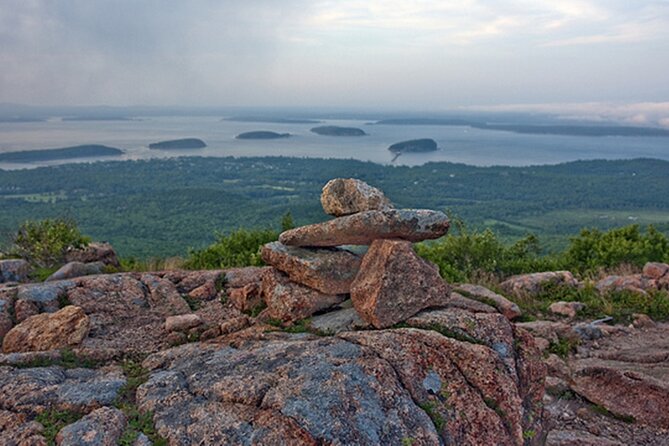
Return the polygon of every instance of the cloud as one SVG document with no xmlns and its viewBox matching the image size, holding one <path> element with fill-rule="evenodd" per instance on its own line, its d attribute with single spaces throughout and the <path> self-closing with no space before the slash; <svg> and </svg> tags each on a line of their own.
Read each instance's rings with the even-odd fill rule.
<svg viewBox="0 0 669 446">
<path fill-rule="evenodd" d="M 657 56 L 669 50 L 669 6 L 666 1 L 650 0 L 477 0 L 203 0 L 182 1 L 178 0 L 1 0 L 0 23 L 0 102 L 53 103 L 163 104 L 252 105 L 272 104 L 403 105 L 439 107 L 480 102 L 487 97 L 490 103 L 569 100 L 669 100 L 669 90 L 659 73 L 669 71 L 669 61 Z M 621 55 L 626 45 L 634 46 L 626 55 L 628 62 Z"/>
</svg>

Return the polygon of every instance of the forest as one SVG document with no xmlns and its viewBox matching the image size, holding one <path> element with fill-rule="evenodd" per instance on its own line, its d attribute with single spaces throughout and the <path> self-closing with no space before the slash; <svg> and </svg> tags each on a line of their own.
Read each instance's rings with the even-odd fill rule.
<svg viewBox="0 0 669 446">
<path fill-rule="evenodd" d="M 327 219 L 320 206 L 319 197 L 321 188 L 329 179 L 337 177 L 356 177 L 382 189 L 397 207 L 426 208 L 442 210 L 464 221 L 471 228 L 490 228 L 504 240 L 513 241 L 534 233 L 539 239 L 545 252 L 563 249 L 569 243 L 569 237 L 585 227 L 607 229 L 633 224 L 652 225 L 662 233 L 669 234 L 669 162 L 650 159 L 581 161 L 556 165 L 524 167 L 478 167 L 449 163 L 430 163 L 415 167 L 376 164 L 352 160 L 271 157 L 255 158 L 217 158 L 186 157 L 161 160 L 121 161 L 70 164 L 26 170 L 0 171 L 0 251 L 23 221 L 59 217 L 74 219 L 83 232 L 95 239 L 110 241 L 122 255 L 141 258 L 185 255 L 190 248 L 199 249 L 212 243 L 218 234 L 225 234 L 239 228 L 278 229 L 283 215 L 290 212 L 297 226 Z"/>
</svg>

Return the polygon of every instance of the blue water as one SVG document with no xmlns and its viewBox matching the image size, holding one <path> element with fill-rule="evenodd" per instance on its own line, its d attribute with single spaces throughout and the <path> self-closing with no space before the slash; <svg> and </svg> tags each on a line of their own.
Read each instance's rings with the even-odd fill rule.
<svg viewBox="0 0 669 446">
<path fill-rule="evenodd" d="M 219 117 L 149 117 L 134 121 L 63 121 L 56 119 L 45 122 L 25 123 L 0 123 L 0 152 L 53 148 L 85 144 L 103 144 L 125 150 L 125 155 L 112 159 L 142 159 L 181 156 L 266 156 L 271 155 L 326 158 L 350 158 L 390 165 L 393 155 L 386 149 L 389 145 L 404 140 L 418 138 L 434 138 L 441 149 L 436 152 L 417 154 L 402 154 L 394 164 L 419 165 L 432 161 L 448 161 L 480 166 L 501 165 L 517 166 L 556 163 L 586 159 L 622 159 L 644 157 L 669 160 L 669 138 L 655 137 L 595 137 L 519 134 L 508 132 L 473 129 L 468 127 L 367 125 L 364 121 L 327 120 L 324 124 L 359 127 L 365 130 L 370 136 L 358 137 L 333 137 L 316 135 L 308 131 L 314 124 L 280 124 L 221 121 Z M 209 145 L 206 149 L 173 151 L 149 150 L 147 145 L 157 141 L 195 136 L 202 139 Z M 236 134 L 254 130 L 267 130 L 294 134 L 291 138 L 272 140 L 234 140 Z M 66 163 L 71 161 L 64 160 L 56 162 L 23 164 L 0 163 L 0 169 L 13 169 Z"/>
</svg>

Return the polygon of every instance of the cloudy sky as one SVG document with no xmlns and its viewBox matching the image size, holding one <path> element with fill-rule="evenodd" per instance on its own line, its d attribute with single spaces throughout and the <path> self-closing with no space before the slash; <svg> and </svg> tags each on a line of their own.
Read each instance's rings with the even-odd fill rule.
<svg viewBox="0 0 669 446">
<path fill-rule="evenodd" d="M 601 103 L 646 114 L 646 107 L 669 114 L 669 0 L 329 0 L 0 0 L 0 101 L 42 105 L 234 105 L 390 107 L 412 109 L 438 109 L 475 106 L 517 107 L 521 104 L 539 104 L 537 108 L 569 103 L 575 114 Z"/>
</svg>

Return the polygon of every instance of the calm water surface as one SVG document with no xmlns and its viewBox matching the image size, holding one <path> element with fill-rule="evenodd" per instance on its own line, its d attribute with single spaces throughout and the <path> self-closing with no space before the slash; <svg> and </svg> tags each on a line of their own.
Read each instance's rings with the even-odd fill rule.
<svg viewBox="0 0 669 446">
<path fill-rule="evenodd" d="M 543 164 L 552 164 L 583 159 L 619 159 L 643 157 L 669 160 L 669 138 L 655 137 L 593 137 L 542 135 L 527 135 L 462 127 L 436 126 L 407 126 L 369 125 L 363 121 L 327 120 L 322 124 L 360 127 L 370 135 L 362 137 L 335 137 L 315 135 L 309 131 L 315 124 L 281 124 L 222 121 L 219 117 L 151 117 L 133 121 L 54 121 L 31 123 L 0 123 L 0 152 L 54 148 L 84 144 L 101 144 L 119 148 L 126 152 L 123 156 L 105 159 L 142 159 L 181 156 L 282 156 L 328 158 L 348 158 L 390 165 L 393 155 L 387 149 L 389 145 L 404 140 L 418 138 L 434 138 L 441 149 L 436 152 L 417 154 L 402 154 L 394 164 L 419 165 L 432 161 L 447 161 L 480 166 L 501 165 L 517 166 Z M 202 138 L 207 144 L 208 148 L 193 150 L 165 151 L 148 149 L 149 143 L 186 137 Z M 274 140 L 235 140 L 235 135 L 252 130 L 268 130 L 295 135 L 289 138 Z M 73 162 L 71 159 L 56 162 L 23 164 L 0 163 L 0 169 L 17 169 Z M 81 159 L 76 162 L 90 162 L 98 159 Z"/>
</svg>

